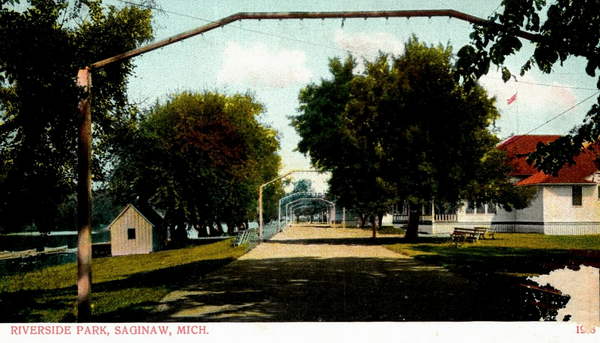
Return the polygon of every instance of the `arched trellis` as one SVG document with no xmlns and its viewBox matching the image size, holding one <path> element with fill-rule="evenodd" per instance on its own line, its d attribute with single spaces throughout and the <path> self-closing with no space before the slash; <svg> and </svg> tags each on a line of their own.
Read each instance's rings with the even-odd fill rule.
<svg viewBox="0 0 600 343">
<path fill-rule="evenodd" d="M 321 197 L 324 195 L 323 194 L 312 192 L 295 192 L 297 193 L 292 193 L 281 198 L 280 199 L 278 203 L 278 225 L 280 225 L 281 221 L 281 209 L 283 201 L 288 198 L 301 195 L 304 196 L 310 195 L 311 196 L 317 197 Z"/>
<path fill-rule="evenodd" d="M 482 26 L 501 26 L 496 23 L 458 11 L 447 9 L 440 10 L 410 10 L 388 11 L 351 11 L 329 12 L 245 12 L 237 13 L 194 29 L 139 48 L 128 51 L 96 62 L 78 71 L 77 80 L 78 84 L 86 90 L 87 96 L 80 101 L 79 110 L 81 115 L 79 129 L 78 158 L 77 207 L 78 245 L 77 254 L 78 266 L 77 285 L 78 289 L 77 302 L 77 315 L 79 321 L 89 321 L 91 317 L 90 295 L 91 291 L 91 263 L 92 259 L 91 238 L 91 140 L 91 121 L 92 70 L 96 69 L 146 53 L 226 25 L 239 20 L 330 19 L 362 18 L 433 17 L 450 17 Z M 532 41 L 539 41 L 540 35 L 519 30 L 512 33 L 517 36 Z"/>
<path fill-rule="evenodd" d="M 335 203 L 331 201 L 324 199 L 321 197 L 306 197 L 302 198 L 296 199 L 286 204 L 286 220 L 289 216 L 288 213 L 290 206 L 301 201 L 305 201 L 309 200 L 316 201 L 321 201 L 325 203 L 330 206 L 331 206 L 332 210 L 332 212 L 330 216 L 330 223 L 333 224 L 336 211 Z M 286 226 L 287 224 L 287 219 L 286 221 Z"/>
<path fill-rule="evenodd" d="M 286 217 L 287 223 L 293 222 L 296 211 L 299 210 L 312 207 L 312 205 L 302 204 L 295 204 L 291 206 L 289 210 L 289 221 Z"/>
<path fill-rule="evenodd" d="M 277 177 L 259 186 L 258 209 L 259 219 L 259 223 L 258 232 L 259 240 L 262 240 L 264 223 L 263 222 L 263 191 L 265 187 L 292 174 L 302 172 L 320 172 L 312 169 L 298 169 L 296 170 L 292 170 Z M 279 227 L 279 222 L 278 225 Z"/>
<path fill-rule="evenodd" d="M 294 215 L 297 210 L 305 208 L 311 207 L 314 205 L 300 204 L 295 204 L 290 207 L 289 212 L 289 216 L 290 220 L 285 224 L 288 225 L 293 219 Z M 334 208 L 329 208 L 328 218 L 335 218 L 334 216 L 335 210 L 332 209 Z M 330 219 L 328 220 L 329 224 L 329 225 L 333 225 L 334 221 Z"/>
</svg>

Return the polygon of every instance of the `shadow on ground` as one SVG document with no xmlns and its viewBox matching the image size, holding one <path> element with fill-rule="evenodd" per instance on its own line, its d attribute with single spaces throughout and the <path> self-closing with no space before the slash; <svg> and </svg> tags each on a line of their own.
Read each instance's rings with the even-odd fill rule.
<svg viewBox="0 0 600 343">
<path fill-rule="evenodd" d="M 516 285 L 497 283 L 481 283 L 457 276 L 440 267 L 428 266 L 411 259 L 353 258 L 324 258 L 294 258 L 247 260 L 238 260 L 215 273 L 206 275 L 198 283 L 183 290 L 171 293 L 150 320 L 155 321 L 339 321 L 479 321 L 536 320 L 521 300 Z"/>
<path fill-rule="evenodd" d="M 284 240 L 272 239 L 262 244 L 277 243 L 275 244 L 306 245 L 320 244 L 327 245 L 351 245 L 374 246 L 401 243 L 405 240 L 401 237 L 379 237 L 377 238 L 361 237 L 355 238 L 319 238 L 297 239 L 286 239 Z"/>
<path fill-rule="evenodd" d="M 486 274 L 495 273 L 524 274 L 546 274 L 554 270 L 564 268 L 579 269 L 580 265 L 600 267 L 600 254 L 596 251 L 588 250 L 542 249 L 502 247 L 482 246 L 469 246 L 457 248 L 451 245 L 426 245 L 412 246 L 411 250 L 424 253 L 412 257 L 427 264 L 439 265 L 464 275 L 473 275 L 473 273 L 482 273 Z"/>
<path fill-rule="evenodd" d="M 140 299 L 148 298 L 155 299 L 155 295 L 144 297 L 144 293 L 162 294 L 157 298 L 185 286 L 207 274 L 231 263 L 235 259 L 225 259 L 207 260 L 148 272 L 133 274 L 124 279 L 98 283 L 94 283 L 92 287 L 92 302 L 107 311 L 99 313 L 93 309 L 93 322 L 125 322 L 148 321 L 149 314 L 160 304 L 156 301 L 141 301 L 132 305 L 127 302 L 119 303 L 118 299 L 133 296 Z M 77 292 L 76 286 L 66 288 L 43 290 L 29 290 L 0 293 L 0 306 L 5 309 L 12 309 L 0 311 L 0 322 L 74 322 L 76 319 L 74 315 L 75 299 Z"/>
</svg>

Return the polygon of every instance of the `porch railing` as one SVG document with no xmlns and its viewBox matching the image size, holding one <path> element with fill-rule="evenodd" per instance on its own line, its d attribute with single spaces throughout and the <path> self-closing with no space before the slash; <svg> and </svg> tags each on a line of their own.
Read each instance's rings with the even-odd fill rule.
<svg viewBox="0 0 600 343">
<path fill-rule="evenodd" d="M 453 222 L 457 221 L 457 214 L 435 214 L 434 220 L 437 222 Z"/>
</svg>

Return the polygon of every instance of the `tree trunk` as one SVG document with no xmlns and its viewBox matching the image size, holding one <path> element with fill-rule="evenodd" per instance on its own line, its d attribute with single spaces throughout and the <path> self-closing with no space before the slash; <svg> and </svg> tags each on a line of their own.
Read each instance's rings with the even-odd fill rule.
<svg viewBox="0 0 600 343">
<path fill-rule="evenodd" d="M 186 244 L 188 239 L 187 234 L 186 225 L 183 223 L 179 222 L 174 228 L 174 233 L 173 240 L 175 243 L 176 247 L 181 247 L 185 245 Z"/>
<path fill-rule="evenodd" d="M 232 235 L 234 233 L 235 229 L 235 224 L 231 222 L 227 222 L 226 225 L 227 229 L 227 233 L 228 235 Z"/>
<path fill-rule="evenodd" d="M 365 228 L 366 220 L 366 215 L 362 214 L 359 215 L 360 221 L 360 228 Z"/>
<path fill-rule="evenodd" d="M 420 219 L 420 206 L 411 202 L 409 205 L 409 215 L 407 231 L 406 230 L 405 238 L 410 241 L 415 241 L 418 237 L 418 227 Z"/>
<path fill-rule="evenodd" d="M 205 237 L 209 236 L 208 229 L 207 231 L 207 226 L 208 226 L 205 221 L 202 221 L 201 224 L 200 224 L 196 226 L 196 230 L 198 231 L 198 236 L 201 237 Z"/>
<path fill-rule="evenodd" d="M 382 224 L 384 213 L 379 213 L 378 216 L 378 226 L 380 230 L 382 228 Z"/>
<path fill-rule="evenodd" d="M 372 238 L 376 238 L 377 227 L 376 223 L 377 224 L 376 216 L 375 215 L 371 215 L 373 216 L 370 216 L 372 229 Z"/>
<path fill-rule="evenodd" d="M 219 222 L 218 221 L 214 221 L 216 222 L 211 223 L 210 228 L 211 226 L 211 231 L 210 236 L 218 236 L 222 234 L 222 228 Z"/>
</svg>

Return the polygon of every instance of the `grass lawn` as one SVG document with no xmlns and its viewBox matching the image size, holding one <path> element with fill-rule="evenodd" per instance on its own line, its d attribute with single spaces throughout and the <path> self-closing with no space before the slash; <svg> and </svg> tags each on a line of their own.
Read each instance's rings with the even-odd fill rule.
<svg viewBox="0 0 600 343">
<path fill-rule="evenodd" d="M 495 239 L 480 240 L 475 243 L 465 243 L 457 247 L 447 238 L 440 238 L 422 237 L 415 243 L 401 243 L 385 246 L 392 250 L 415 258 L 423 262 L 443 266 L 455 271 L 471 274 L 476 273 L 498 273 L 507 275 L 526 276 L 544 274 L 552 270 L 566 266 L 577 266 L 581 264 L 598 266 L 600 262 L 600 235 L 558 236 L 535 234 L 498 233 Z"/>
<path fill-rule="evenodd" d="M 246 247 L 231 247 L 231 239 L 215 243 L 142 255 L 95 258 L 93 264 L 92 308 L 95 321 L 103 322 L 122 321 L 144 321 L 160 299 L 169 292 L 197 279 L 202 275 L 218 268 L 234 260 L 246 252 Z M 67 322 L 75 320 L 76 275 L 76 263 L 62 265 L 49 267 L 30 272 L 0 277 L 0 304 L 4 310 L 0 312 L 0 322 Z"/>
</svg>

